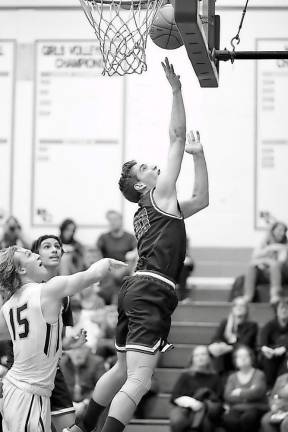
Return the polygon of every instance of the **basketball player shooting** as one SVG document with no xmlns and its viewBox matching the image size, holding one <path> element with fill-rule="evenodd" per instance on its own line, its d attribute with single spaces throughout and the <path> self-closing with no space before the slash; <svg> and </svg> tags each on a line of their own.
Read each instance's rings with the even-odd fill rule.
<svg viewBox="0 0 288 432">
<path fill-rule="evenodd" d="M 126 199 L 138 204 L 139 208 L 134 217 L 134 225 L 139 257 L 136 273 L 124 281 L 119 294 L 118 310 L 119 314 L 116 335 L 116 346 L 118 353 L 118 360 L 115 366 L 102 376 L 97 383 L 83 423 L 68 429 L 74 432 L 81 430 L 88 432 L 93 430 L 102 411 L 112 402 L 102 432 L 122 432 L 131 419 L 138 404 L 150 387 L 152 375 L 159 359 L 159 351 L 163 352 L 172 347 L 167 341 L 170 328 L 172 314 L 177 305 L 175 286 L 184 262 L 186 250 L 186 236 L 184 219 L 188 218 L 208 205 L 208 178 L 205 160 L 199 134 L 195 138 L 192 132 L 188 134 L 186 152 L 192 155 L 194 160 L 195 178 L 194 190 L 191 199 L 179 204 L 177 200 L 176 184 L 180 171 L 186 143 L 186 118 L 182 95 L 180 78 L 174 71 L 173 67 L 166 58 L 162 65 L 173 94 L 173 102 L 170 129 L 170 144 L 166 169 L 161 172 L 157 166 L 133 161 L 126 162 L 123 166 L 119 186 Z"/>
<path fill-rule="evenodd" d="M 61 335 L 62 331 L 62 299 L 77 293 L 102 279 L 110 272 L 116 271 L 127 264 L 115 260 L 103 259 L 92 265 L 88 270 L 69 276 L 57 276 L 41 284 L 43 280 L 49 279 L 49 273 L 42 263 L 39 255 L 25 249 L 14 246 L 0 251 L 0 284 L 5 293 L 7 300 L 0 310 L 0 338 L 11 339 L 13 344 L 14 364 L 3 379 L 3 432 L 14 432 L 28 431 L 39 432 L 51 432 L 50 398 L 53 387 L 57 367 L 62 351 Z"/>
</svg>

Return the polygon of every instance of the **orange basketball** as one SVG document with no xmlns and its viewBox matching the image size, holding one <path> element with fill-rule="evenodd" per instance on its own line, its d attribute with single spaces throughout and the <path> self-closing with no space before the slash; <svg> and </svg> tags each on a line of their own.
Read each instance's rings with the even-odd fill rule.
<svg viewBox="0 0 288 432">
<path fill-rule="evenodd" d="M 175 22 L 174 12 L 174 8 L 171 4 L 167 4 L 160 9 L 155 18 L 151 27 L 150 32 L 150 36 L 154 43 L 161 48 L 169 50 L 176 49 L 183 45 L 183 41 L 181 37 L 180 33 Z"/>
</svg>

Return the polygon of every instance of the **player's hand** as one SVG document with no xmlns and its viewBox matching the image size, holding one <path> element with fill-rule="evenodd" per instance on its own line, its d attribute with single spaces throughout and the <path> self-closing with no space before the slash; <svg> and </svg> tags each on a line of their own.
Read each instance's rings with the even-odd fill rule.
<svg viewBox="0 0 288 432">
<path fill-rule="evenodd" d="M 120 261 L 113 259 L 109 259 L 109 271 L 113 273 L 114 272 L 116 273 L 120 271 L 118 270 L 123 270 L 128 267 L 128 264 L 121 261 Z"/>
<path fill-rule="evenodd" d="M 69 342 L 65 348 L 67 350 L 80 348 L 82 346 L 87 342 L 87 332 L 85 329 L 81 329 L 79 333 L 75 336 L 72 337 L 71 341 L 69 341 Z"/>
<path fill-rule="evenodd" d="M 181 90 L 181 86 L 180 75 L 176 75 L 174 69 L 173 65 L 169 63 L 169 61 L 167 57 L 166 57 L 164 62 L 161 62 L 163 68 L 166 75 L 166 77 L 171 86 L 173 92 L 176 92 Z"/>
<path fill-rule="evenodd" d="M 199 131 L 196 131 L 196 136 L 195 136 L 193 131 L 190 131 L 187 135 L 187 139 L 185 148 L 185 152 L 189 154 L 195 155 L 199 154 L 203 152 L 203 147 L 201 143 Z"/>
<path fill-rule="evenodd" d="M 97 267 L 97 271 L 98 273 L 99 279 L 103 279 L 108 273 L 113 273 L 113 272 L 117 273 L 121 268 L 122 270 L 126 267 L 128 267 L 128 265 L 124 262 L 108 258 L 103 258 L 96 263 Z"/>
</svg>

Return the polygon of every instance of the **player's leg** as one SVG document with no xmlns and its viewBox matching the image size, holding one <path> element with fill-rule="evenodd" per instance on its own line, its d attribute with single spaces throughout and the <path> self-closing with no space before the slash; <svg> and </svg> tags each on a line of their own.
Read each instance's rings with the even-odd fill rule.
<svg viewBox="0 0 288 432">
<path fill-rule="evenodd" d="M 158 361 L 159 356 L 159 352 L 152 354 L 147 354 L 142 352 L 132 351 L 128 351 L 126 356 L 127 366 L 127 379 L 124 385 L 116 395 L 112 401 L 107 419 L 103 427 L 102 432 L 122 432 L 131 419 L 137 407 L 143 396 L 147 393 L 151 386 L 151 379 Z"/>
<path fill-rule="evenodd" d="M 99 379 L 96 385 L 83 420 L 79 424 L 76 420 L 76 425 L 70 428 L 69 431 L 73 432 L 77 432 L 81 430 L 84 432 L 92 432 L 96 426 L 100 416 L 105 409 L 110 403 L 116 394 L 121 388 L 126 381 L 127 375 L 126 352 L 117 352 L 117 360 L 116 364 Z"/>
<path fill-rule="evenodd" d="M 117 352 L 117 360 L 116 364 L 99 379 L 96 385 L 86 413 L 84 417 L 83 424 L 86 432 L 92 431 L 95 427 L 100 416 L 104 410 L 110 403 L 116 394 L 120 389 L 126 381 L 127 375 L 126 352 L 121 352 L 123 353 Z"/>
</svg>

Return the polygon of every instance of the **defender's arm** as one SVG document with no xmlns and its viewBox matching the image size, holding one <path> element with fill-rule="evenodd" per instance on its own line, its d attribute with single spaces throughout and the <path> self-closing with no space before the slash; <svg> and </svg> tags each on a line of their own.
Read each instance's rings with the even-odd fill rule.
<svg viewBox="0 0 288 432">
<path fill-rule="evenodd" d="M 128 266 L 124 263 L 111 259 L 103 259 L 91 265 L 88 270 L 74 274 L 70 276 L 61 276 L 55 277 L 44 284 L 42 290 L 42 294 L 47 300 L 48 298 L 55 299 L 61 299 L 67 296 L 71 296 L 79 292 L 93 284 L 99 281 L 108 273 L 123 267 Z"/>
<path fill-rule="evenodd" d="M 160 174 L 156 187 L 155 194 L 160 200 L 164 199 L 168 199 L 175 196 L 176 199 L 176 184 L 180 171 L 185 148 L 186 134 L 186 117 L 182 94 L 181 87 L 180 76 L 176 75 L 173 67 L 166 58 L 164 63 L 162 63 L 167 79 L 171 86 L 173 95 L 173 100 L 172 109 L 169 132 L 170 138 L 170 144 L 166 169 Z"/>
<path fill-rule="evenodd" d="M 188 134 L 187 139 L 188 143 L 185 149 L 186 152 L 193 155 L 194 163 L 194 169 L 195 175 L 194 186 L 192 196 L 190 199 L 183 202 L 180 205 L 184 218 L 187 218 L 198 212 L 203 209 L 209 205 L 209 190 L 208 173 L 203 148 L 200 142 L 200 135 L 197 130 L 196 139 L 192 131 Z"/>
</svg>

